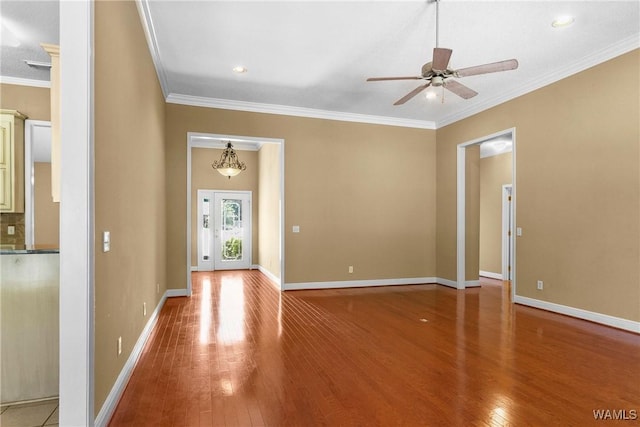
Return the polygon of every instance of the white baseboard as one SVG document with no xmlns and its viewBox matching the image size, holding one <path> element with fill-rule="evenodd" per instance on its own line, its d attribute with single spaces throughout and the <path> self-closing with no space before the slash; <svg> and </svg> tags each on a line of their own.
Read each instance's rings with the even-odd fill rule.
<svg viewBox="0 0 640 427">
<path fill-rule="evenodd" d="M 457 290 L 457 281 L 455 281 L 438 277 L 437 279 L 436 277 L 436 282 L 437 284 L 449 287 L 456 288 Z"/>
<path fill-rule="evenodd" d="M 95 420 L 95 426 L 100 427 L 107 426 L 125 389 L 145 345 L 158 319 L 161 310 L 168 296 L 170 290 L 167 290 L 159 302 L 141 333 L 126 362 L 97 416 Z"/>
<path fill-rule="evenodd" d="M 285 283 L 284 290 L 300 290 L 346 288 L 364 287 L 383 286 L 405 285 L 418 284 L 431 284 L 436 283 L 436 277 L 423 277 L 421 278 L 412 278 L 365 280 L 343 281 L 317 282 L 295 283 Z"/>
<path fill-rule="evenodd" d="M 281 286 L 281 282 L 280 278 L 276 276 L 268 270 L 265 268 L 259 265 L 258 264 L 255 268 L 259 270 L 260 272 L 266 276 L 273 282 L 276 289 L 280 290 Z"/>
<path fill-rule="evenodd" d="M 189 296 L 187 290 L 188 289 L 168 289 L 165 295 L 170 298 L 173 297 L 184 297 Z"/>
<path fill-rule="evenodd" d="M 457 281 L 441 278 L 439 277 L 435 279 L 437 284 L 457 289 Z M 465 281 L 465 284 L 466 288 L 476 287 L 480 287 L 481 285 L 479 280 L 467 280 L 469 281 Z"/>
<path fill-rule="evenodd" d="M 195 272 L 199 271 L 198 266 L 191 266 L 190 269 L 191 272 Z"/>
<path fill-rule="evenodd" d="M 479 273 L 480 276 L 490 278 L 499 280 L 503 280 L 503 278 L 502 274 L 485 271 L 480 270 Z"/>
<path fill-rule="evenodd" d="M 604 314 L 589 311 L 581 309 L 540 300 L 516 295 L 513 302 L 520 304 L 549 311 L 609 326 L 621 329 L 640 334 L 640 322 L 633 321 Z"/>
</svg>

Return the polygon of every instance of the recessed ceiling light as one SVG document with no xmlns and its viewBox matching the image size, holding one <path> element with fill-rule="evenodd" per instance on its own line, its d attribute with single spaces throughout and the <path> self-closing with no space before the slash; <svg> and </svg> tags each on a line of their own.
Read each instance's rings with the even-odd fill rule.
<svg viewBox="0 0 640 427">
<path fill-rule="evenodd" d="M 554 19 L 551 25 L 555 28 L 559 28 L 566 27 L 570 25 L 574 22 L 575 19 L 571 16 L 562 16 Z"/>
<path fill-rule="evenodd" d="M 240 74 L 245 73 L 247 72 L 247 68 L 242 66 L 237 66 L 233 68 L 233 70 L 234 72 Z"/>
</svg>

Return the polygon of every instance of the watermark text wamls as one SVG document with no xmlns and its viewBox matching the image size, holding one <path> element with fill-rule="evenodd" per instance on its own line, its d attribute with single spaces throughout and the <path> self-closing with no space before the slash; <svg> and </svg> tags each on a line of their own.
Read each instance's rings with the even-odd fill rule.
<svg viewBox="0 0 640 427">
<path fill-rule="evenodd" d="M 635 409 L 626 410 L 624 409 L 593 409 L 593 415 L 596 420 L 638 420 L 638 411 Z"/>
</svg>

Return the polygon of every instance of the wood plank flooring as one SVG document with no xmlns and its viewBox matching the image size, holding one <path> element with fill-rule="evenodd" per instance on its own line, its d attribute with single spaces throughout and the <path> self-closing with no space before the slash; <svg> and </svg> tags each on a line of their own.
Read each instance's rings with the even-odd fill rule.
<svg viewBox="0 0 640 427">
<path fill-rule="evenodd" d="M 640 336 L 607 327 L 510 303 L 508 289 L 499 281 L 483 280 L 483 287 L 462 291 L 435 285 L 419 285 L 371 288 L 278 292 L 265 276 L 256 271 L 193 273 L 193 297 L 168 299 L 109 426 L 528 426 L 640 425 Z M 597 420 L 594 411 L 610 411 L 598 413 L 606 420 Z"/>
</svg>

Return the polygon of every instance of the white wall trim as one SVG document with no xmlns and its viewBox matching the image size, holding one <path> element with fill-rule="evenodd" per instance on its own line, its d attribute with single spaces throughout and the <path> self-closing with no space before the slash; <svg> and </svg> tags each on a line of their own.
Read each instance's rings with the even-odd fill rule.
<svg viewBox="0 0 640 427">
<path fill-rule="evenodd" d="M 437 284 L 453 288 L 457 289 L 458 288 L 457 283 L 457 281 L 447 279 L 438 277 L 437 279 L 436 277 L 436 282 Z"/>
<path fill-rule="evenodd" d="M 513 301 L 516 303 L 565 315 L 613 327 L 640 334 L 640 322 L 630 320 L 590 311 L 531 298 L 522 296 L 516 295 Z"/>
<path fill-rule="evenodd" d="M 548 73 L 541 75 L 536 79 L 518 87 L 511 91 L 502 93 L 496 96 L 491 97 L 482 103 L 476 104 L 470 107 L 460 109 L 437 122 L 436 127 L 438 129 L 518 97 L 563 79 L 638 48 L 640 45 L 640 41 L 636 34 L 626 39 L 586 56 L 563 68 L 557 68 L 549 71 Z"/>
<path fill-rule="evenodd" d="M 148 0 L 135 0 L 141 22 L 152 59 L 164 97 L 166 98 L 169 92 L 169 85 L 165 70 L 162 63 L 153 21 L 150 14 Z"/>
<path fill-rule="evenodd" d="M 315 282 L 295 283 L 285 283 L 284 290 L 300 290 L 346 288 L 385 286 L 405 285 L 426 284 L 435 284 L 437 281 L 435 277 L 421 277 L 417 278 L 382 279 L 364 280 L 342 281 Z"/>
<path fill-rule="evenodd" d="M 60 236 L 60 301 L 60 350 L 59 424 L 65 426 L 94 426 L 94 406 L 94 315 L 95 254 L 94 155 L 94 65 L 93 51 L 94 2 L 60 2 L 60 44 L 63 54 L 60 58 L 60 81 L 61 141 L 61 163 L 65 165 L 61 170 Z"/>
<path fill-rule="evenodd" d="M 273 282 L 277 289 L 280 290 L 281 288 L 281 280 L 268 270 L 262 266 L 261 265 L 257 265 L 253 267 L 257 269 L 260 271 L 260 272 L 269 278 L 271 282 Z"/>
<path fill-rule="evenodd" d="M 480 280 L 468 280 L 470 281 L 465 281 L 465 288 L 478 287 L 482 286 L 481 285 Z"/>
<path fill-rule="evenodd" d="M 479 274 L 480 276 L 494 279 L 501 280 L 503 279 L 503 275 L 499 273 L 490 272 L 481 270 L 480 269 Z"/>
<path fill-rule="evenodd" d="M 260 103 L 203 97 L 170 93 L 166 98 L 166 102 L 176 104 L 202 107 L 273 114 L 351 122 L 366 123 L 425 129 L 436 129 L 435 122 L 431 121 L 417 120 L 359 114 L 355 113 L 340 112 L 282 105 Z"/>
<path fill-rule="evenodd" d="M 25 86 L 47 88 L 52 87 L 50 81 L 37 80 L 33 79 L 27 79 L 8 76 L 0 76 L 0 84 L 8 84 Z"/>
<path fill-rule="evenodd" d="M 467 286 L 480 286 L 473 281 L 467 281 L 465 276 L 466 260 L 466 148 L 471 146 L 480 144 L 485 141 L 507 135 L 511 135 L 512 141 L 512 222 L 515 226 L 516 196 L 516 128 L 511 128 L 478 138 L 464 143 L 458 144 L 457 149 L 457 178 L 456 211 L 457 231 L 456 235 L 457 243 L 456 247 L 457 273 L 457 285 L 458 289 L 463 289 Z M 512 253 L 512 296 L 515 295 L 516 279 L 516 242 L 513 238 Z"/>
<path fill-rule="evenodd" d="M 190 294 L 187 289 L 169 289 L 166 291 L 166 295 L 168 298 L 177 297 L 186 297 L 190 296 Z"/>
<path fill-rule="evenodd" d="M 190 270 L 191 272 L 195 272 L 199 271 L 199 269 L 197 265 L 195 266 L 191 265 L 193 266 L 190 266 Z"/>
<path fill-rule="evenodd" d="M 168 296 L 168 290 L 162 297 L 141 333 L 132 350 L 129 357 L 124 365 L 95 420 L 95 427 L 107 426 L 127 385 L 145 345 L 151 334 L 157 322 L 161 310 Z"/>
</svg>

